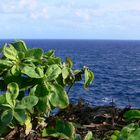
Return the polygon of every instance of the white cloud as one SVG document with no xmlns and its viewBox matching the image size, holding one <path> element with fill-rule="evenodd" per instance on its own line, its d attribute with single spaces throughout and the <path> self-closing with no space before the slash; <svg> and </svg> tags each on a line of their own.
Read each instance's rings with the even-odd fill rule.
<svg viewBox="0 0 140 140">
<path fill-rule="evenodd" d="M 78 17 L 85 21 L 89 22 L 90 21 L 92 17 L 90 13 L 88 12 L 84 12 L 80 10 L 77 10 L 75 13 L 77 17 Z"/>
<path fill-rule="evenodd" d="M 20 15 L 18 14 L 24 15 L 29 18 L 29 17 L 35 19 L 44 18 L 42 19 L 47 19 L 49 16 L 47 4 L 39 1 L 40 0 L 20 0 L 17 2 L 16 0 L 10 1 L 11 0 L 7 0 L 0 2 L 0 13 L 3 14 L 10 14 L 12 16 L 16 14 Z"/>
<path fill-rule="evenodd" d="M 85 23 L 89 23 L 94 24 L 94 22 L 98 20 L 98 23 L 102 18 L 103 22 L 108 23 L 109 19 L 111 21 L 115 19 L 115 21 L 119 21 L 124 20 L 121 18 L 130 18 L 130 14 L 132 19 L 136 20 L 136 18 L 140 17 L 140 1 L 138 0 L 125 0 L 119 1 L 115 0 L 111 2 L 107 2 L 103 1 L 97 2 L 99 4 L 95 8 L 93 4 L 92 6 L 94 7 L 88 7 L 75 8 L 75 15 L 79 20 L 84 22 Z M 110 24 L 114 24 L 116 23 L 112 23 Z M 96 3 L 95 4 L 96 6 Z"/>
<path fill-rule="evenodd" d="M 26 9 L 26 8 L 30 10 L 31 11 L 36 10 L 37 9 L 38 1 L 36 0 L 20 0 L 19 3 L 19 7 L 22 9 Z"/>
<path fill-rule="evenodd" d="M 96 17 L 101 17 L 105 15 L 107 13 L 105 11 L 98 9 L 99 10 L 95 9 L 90 9 L 85 8 L 81 9 L 76 9 L 75 15 L 80 18 L 84 21 L 86 22 L 90 22 Z"/>
<path fill-rule="evenodd" d="M 31 12 L 30 16 L 32 19 L 36 19 L 40 18 L 47 19 L 50 17 L 48 13 L 48 9 L 49 8 L 45 7 L 44 8 L 38 11 L 35 11 Z"/>
<path fill-rule="evenodd" d="M 12 2 L 9 1 L 9 3 L 5 2 L 5 4 L 3 0 L 1 3 L 0 1 L 0 13 L 2 14 L 9 13 L 7 14 L 12 13 L 14 13 L 16 9 L 16 5 Z"/>
</svg>

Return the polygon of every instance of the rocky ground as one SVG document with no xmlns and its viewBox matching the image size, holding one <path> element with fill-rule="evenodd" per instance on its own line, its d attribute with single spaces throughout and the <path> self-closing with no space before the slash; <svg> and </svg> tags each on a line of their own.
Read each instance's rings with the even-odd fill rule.
<svg viewBox="0 0 140 140">
<path fill-rule="evenodd" d="M 92 107 L 80 101 L 78 104 L 74 105 L 70 105 L 69 108 L 66 109 L 59 112 L 56 117 L 59 117 L 65 120 L 70 121 L 75 123 L 77 128 L 77 133 L 81 134 L 83 137 L 87 132 L 88 130 L 92 131 L 96 139 L 100 138 L 101 139 L 108 139 L 108 136 L 110 136 L 114 130 L 120 130 L 126 123 L 123 118 L 123 113 L 130 109 L 130 107 L 127 107 L 123 109 L 118 108 L 115 106 L 114 105 L 110 106 L 106 106 Z"/>
<path fill-rule="evenodd" d="M 76 104 L 70 104 L 70 106 L 66 109 L 60 111 L 46 120 L 52 122 L 54 119 L 59 118 L 63 119 L 64 120 L 72 122 L 75 124 L 77 133 L 84 137 L 88 131 L 88 130 L 92 131 L 95 138 L 95 140 L 109 140 L 109 135 L 110 137 L 114 130 L 121 130 L 122 127 L 126 125 L 126 123 L 123 117 L 124 112 L 130 109 L 130 107 L 127 107 L 123 109 L 118 108 L 113 104 L 109 106 L 105 106 L 93 107 L 86 104 L 81 100 Z M 7 135 L 5 138 L 5 139 L 10 140 L 17 138 L 20 132 L 20 140 L 44 140 L 58 140 L 58 139 L 50 137 L 46 138 L 41 138 L 41 137 L 38 132 L 34 132 L 29 135 L 26 138 L 24 134 L 22 139 L 22 130 L 23 129 L 17 130 L 17 128 L 16 128 L 8 134 Z"/>
</svg>

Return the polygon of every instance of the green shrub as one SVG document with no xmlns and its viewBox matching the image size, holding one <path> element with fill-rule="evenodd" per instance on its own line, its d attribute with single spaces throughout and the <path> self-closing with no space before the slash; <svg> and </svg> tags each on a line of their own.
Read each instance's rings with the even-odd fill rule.
<svg viewBox="0 0 140 140">
<path fill-rule="evenodd" d="M 135 109 L 131 109 L 133 110 L 126 111 L 123 115 L 125 119 L 129 124 L 123 127 L 121 131 L 116 130 L 116 132 L 115 130 L 112 136 L 111 135 L 111 140 L 139 140 L 140 138 L 140 127 L 138 123 L 131 123 L 134 121 L 140 119 L 140 111 Z"/>
<path fill-rule="evenodd" d="M 114 133 L 111 137 L 111 140 L 139 140 L 140 138 L 140 128 L 138 124 L 132 123 L 128 125 L 124 127 L 123 127 L 121 131 L 118 131 L 117 135 L 115 132 Z"/>
<path fill-rule="evenodd" d="M 11 130 L 14 127 L 19 126 L 25 128 L 26 135 L 28 135 L 32 129 L 41 128 L 45 128 L 46 124 L 45 119 L 49 115 L 51 110 L 55 108 L 63 109 L 69 106 L 69 102 L 68 93 L 65 89 L 66 86 L 70 87 L 77 81 L 81 80 L 83 75 L 85 75 L 85 79 L 84 86 L 85 90 L 91 84 L 94 77 L 93 73 L 86 67 L 81 70 L 73 70 L 73 64 L 70 58 L 66 58 L 66 62 L 62 62 L 60 58 L 56 57 L 53 49 L 45 53 L 42 49 L 38 48 L 27 48 L 26 44 L 23 41 L 19 40 L 9 44 L 4 44 L 1 49 L 0 70 L 0 88 L 1 92 L 3 92 L 0 96 L 0 137 L 4 136 L 4 134 Z M 59 127 L 66 128 L 70 130 L 69 134 L 65 134 L 65 132 L 59 132 L 61 129 L 57 132 L 57 127 L 56 130 L 51 130 L 51 132 L 55 132 L 57 133 L 49 133 L 49 135 L 62 136 L 65 138 L 70 138 L 74 136 L 78 138 L 75 133 L 75 129 L 72 123 L 63 123 L 63 121 L 58 121 Z M 91 138 L 88 139 L 87 137 L 91 137 L 91 133 L 90 131 L 84 140 L 90 140 Z M 43 136 L 48 134 L 45 129 L 43 131 Z M 32 124 L 36 122 L 36 125 Z"/>
</svg>

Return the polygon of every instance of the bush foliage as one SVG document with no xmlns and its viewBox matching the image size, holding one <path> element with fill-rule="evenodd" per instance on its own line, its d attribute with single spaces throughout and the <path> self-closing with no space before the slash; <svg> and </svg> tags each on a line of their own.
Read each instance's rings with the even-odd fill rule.
<svg viewBox="0 0 140 140">
<path fill-rule="evenodd" d="M 0 97 L 0 137 L 4 136 L 4 135 L 15 127 L 19 126 L 25 128 L 25 134 L 27 135 L 33 130 L 40 128 L 40 132 L 44 137 L 48 136 L 61 137 L 66 139 L 77 140 L 81 138 L 75 132 L 74 124 L 60 120 L 57 120 L 55 128 L 46 128 L 47 122 L 45 122 L 46 118 L 54 108 L 64 109 L 64 108 L 68 107 L 69 103 L 68 91 L 72 86 L 75 82 L 81 80 L 83 74 L 85 77 L 84 88 L 86 89 L 91 84 L 94 77 L 93 73 L 86 66 L 81 70 L 73 70 L 73 64 L 70 58 L 66 57 L 66 62 L 62 62 L 60 58 L 55 56 L 55 51 L 53 50 L 46 52 L 39 48 L 28 48 L 23 40 L 18 40 L 18 41 L 3 45 L 1 49 L 0 70 L 0 88 L 1 92 Z M 92 139 L 92 134 L 90 131 L 85 138 L 85 140 L 89 140 Z M 69 88 L 67 92 L 65 87 Z"/>
</svg>

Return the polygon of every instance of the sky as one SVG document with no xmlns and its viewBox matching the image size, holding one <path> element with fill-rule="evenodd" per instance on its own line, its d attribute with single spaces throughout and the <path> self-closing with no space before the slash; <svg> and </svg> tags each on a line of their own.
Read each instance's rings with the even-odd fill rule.
<svg viewBox="0 0 140 140">
<path fill-rule="evenodd" d="M 140 40 L 140 0 L 0 0 L 0 39 L 121 39 L 125 39 Z"/>
</svg>

